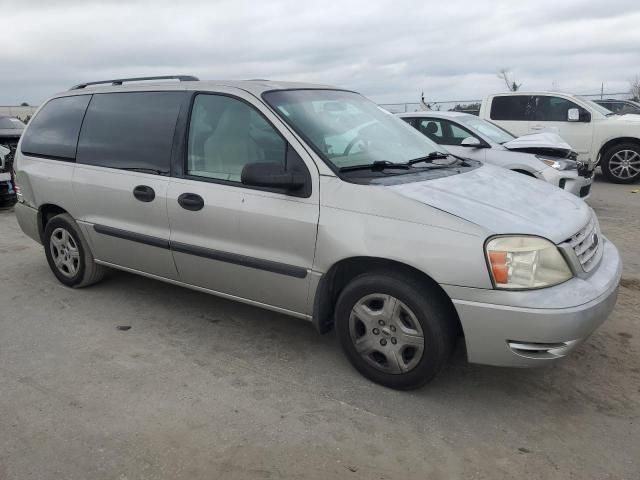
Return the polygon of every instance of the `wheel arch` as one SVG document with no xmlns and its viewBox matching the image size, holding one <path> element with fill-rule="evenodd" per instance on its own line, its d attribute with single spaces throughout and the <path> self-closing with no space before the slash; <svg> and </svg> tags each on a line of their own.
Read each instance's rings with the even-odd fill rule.
<svg viewBox="0 0 640 480">
<path fill-rule="evenodd" d="M 335 305 L 340 293 L 351 280 L 364 273 L 391 269 L 401 272 L 416 279 L 442 298 L 450 310 L 451 317 L 456 324 L 456 328 L 459 335 L 463 334 L 462 326 L 456 310 L 450 298 L 438 283 L 432 278 L 421 270 L 401 262 L 384 258 L 364 256 L 356 256 L 343 259 L 333 264 L 320 280 L 314 296 L 312 322 L 315 328 L 321 333 L 327 333 L 332 329 Z"/>
<path fill-rule="evenodd" d="M 55 204 L 48 203 L 41 205 L 38 209 L 37 223 L 38 225 L 38 233 L 41 240 L 44 245 L 44 234 L 45 228 L 50 219 L 57 215 L 61 214 L 68 213 L 65 209 Z"/>
<path fill-rule="evenodd" d="M 611 139 L 604 143 L 601 147 L 598 153 L 598 163 L 602 162 L 603 155 L 610 149 L 615 146 L 619 144 L 629 143 L 636 144 L 640 149 L 640 138 L 632 137 L 618 137 Z"/>
</svg>

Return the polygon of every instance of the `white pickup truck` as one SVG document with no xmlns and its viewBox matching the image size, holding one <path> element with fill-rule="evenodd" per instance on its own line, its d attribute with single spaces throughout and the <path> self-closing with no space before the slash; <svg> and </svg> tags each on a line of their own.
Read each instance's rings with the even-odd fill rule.
<svg viewBox="0 0 640 480">
<path fill-rule="evenodd" d="M 631 114 L 617 115 L 592 101 L 575 95 L 556 92 L 510 92 L 486 96 L 482 103 L 479 116 L 484 119 L 489 120 L 517 136 L 548 130 L 555 130 L 578 154 L 578 160 L 590 164 L 592 169 L 599 164 L 606 179 L 616 183 L 632 183 L 640 180 L 640 115 Z"/>
</svg>

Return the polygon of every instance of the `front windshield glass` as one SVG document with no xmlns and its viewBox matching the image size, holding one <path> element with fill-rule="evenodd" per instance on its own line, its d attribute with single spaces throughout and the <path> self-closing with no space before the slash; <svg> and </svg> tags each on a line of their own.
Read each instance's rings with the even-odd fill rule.
<svg viewBox="0 0 640 480">
<path fill-rule="evenodd" d="M 372 164 L 377 161 L 397 163 L 405 163 L 413 159 L 425 157 L 431 153 L 444 150 L 400 119 L 375 104 L 361 95 L 351 92 L 332 90 L 284 90 L 265 93 L 263 97 L 281 116 L 288 123 L 314 147 L 317 153 L 334 166 L 340 168 Z"/>
<path fill-rule="evenodd" d="M 462 124 L 489 138 L 494 142 L 501 144 L 514 140 L 516 137 L 507 131 L 488 121 L 473 116 L 460 117 Z"/>
<path fill-rule="evenodd" d="M 615 113 L 587 98 L 583 97 L 579 97 L 582 101 L 587 103 L 594 110 L 595 110 L 603 115 L 607 116 L 614 115 Z"/>
</svg>

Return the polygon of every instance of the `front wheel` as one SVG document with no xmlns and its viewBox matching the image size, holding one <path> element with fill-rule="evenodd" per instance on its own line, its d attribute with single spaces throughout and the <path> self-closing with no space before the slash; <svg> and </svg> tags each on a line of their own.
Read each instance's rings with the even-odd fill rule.
<svg viewBox="0 0 640 480">
<path fill-rule="evenodd" d="M 411 389 L 419 387 L 430 381 L 441 369 L 452 352 L 455 336 L 455 322 L 441 295 L 410 276 L 400 275 L 394 271 L 362 274 L 346 286 L 340 295 L 336 307 L 336 331 L 344 351 L 350 361 L 359 372 L 374 382 L 396 389 Z"/>
<path fill-rule="evenodd" d="M 626 143 L 617 145 L 608 150 L 604 155 L 601 164 L 603 175 L 610 181 L 614 183 L 627 184 L 633 183 L 640 180 L 640 146 L 632 143 Z"/>
</svg>

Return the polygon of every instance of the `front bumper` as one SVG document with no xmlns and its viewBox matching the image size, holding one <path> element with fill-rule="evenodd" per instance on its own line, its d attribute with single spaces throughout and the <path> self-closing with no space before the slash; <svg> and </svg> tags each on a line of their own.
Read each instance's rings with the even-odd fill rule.
<svg viewBox="0 0 640 480">
<path fill-rule="evenodd" d="M 517 291 L 491 290 L 443 286 L 452 299 L 463 327 L 469 362 L 501 366 L 522 367 L 538 366 L 554 361 L 568 354 L 585 340 L 604 322 L 615 306 L 622 267 L 619 253 L 613 244 L 605 239 L 604 250 L 600 263 L 588 278 L 574 278 L 560 285 L 544 289 L 528 291 Z"/>
<path fill-rule="evenodd" d="M 593 181 L 593 171 L 587 176 L 580 175 L 577 170 L 568 170 L 562 171 L 549 167 L 540 172 L 544 180 L 558 187 L 583 199 L 589 198 Z"/>
</svg>

